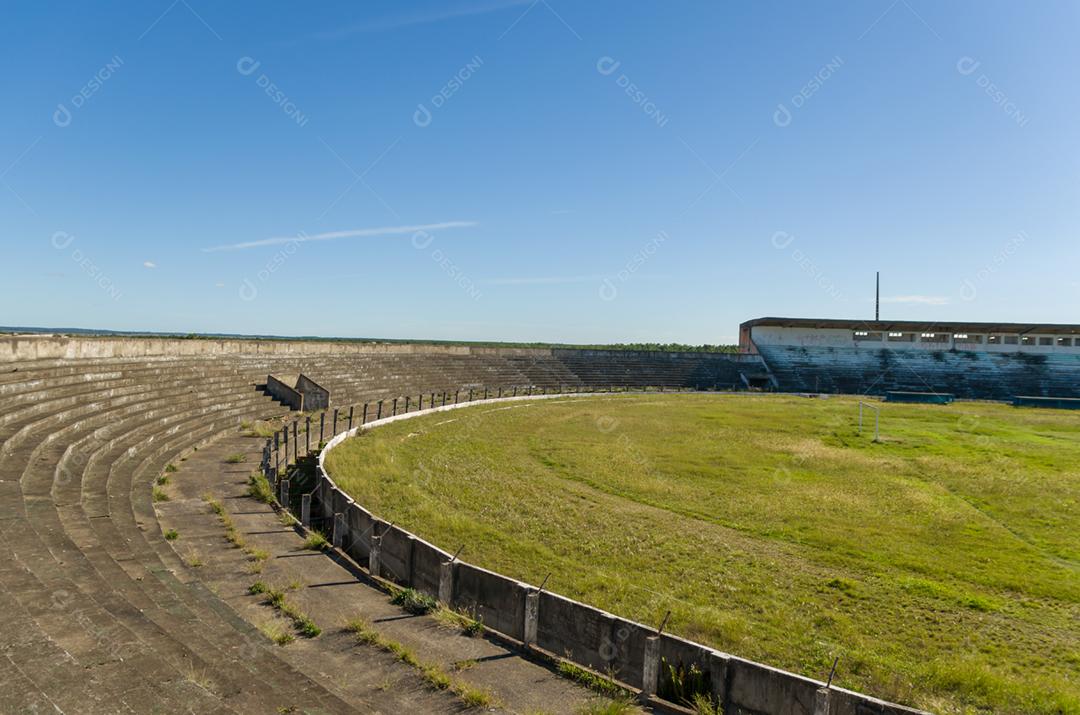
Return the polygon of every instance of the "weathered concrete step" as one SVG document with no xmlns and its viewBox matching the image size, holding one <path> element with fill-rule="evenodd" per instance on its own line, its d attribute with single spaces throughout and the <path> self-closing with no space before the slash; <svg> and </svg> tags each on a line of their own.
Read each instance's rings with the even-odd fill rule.
<svg viewBox="0 0 1080 715">
<path fill-rule="evenodd" d="M 210 615 L 222 616 L 222 620 L 210 623 L 211 633 L 218 634 L 231 627 L 243 626 L 239 634 L 242 639 L 233 638 L 231 645 L 227 638 L 216 643 L 219 647 L 237 647 L 238 642 L 243 643 L 245 650 L 265 640 L 263 636 L 259 634 L 248 624 L 229 612 L 219 600 L 211 596 L 198 586 L 196 590 L 202 596 L 193 596 L 192 592 L 177 581 L 171 571 L 154 564 L 144 564 L 150 573 L 160 579 L 177 597 L 164 606 L 189 613 L 188 606 L 194 606 L 193 600 L 198 599 L 203 609 L 198 610 L 195 615 L 201 620 L 207 620 Z M 263 671 L 274 668 L 279 662 L 262 652 L 263 662 L 259 670 Z M 296 673 L 286 672 L 279 674 L 279 678 L 286 682 L 303 682 L 303 678 L 298 678 Z M 318 702 L 323 696 L 317 688 L 309 694 L 312 702 Z M 112 520 L 103 519 L 94 519 L 95 524 L 116 526 Z M 140 530 L 136 536 L 156 533 L 160 534 L 159 529 Z M 333 709 L 338 709 L 341 704 L 330 701 L 326 705 Z M 145 579 L 139 583 L 145 588 L 154 581 Z M 149 480 L 144 486 L 145 492 L 149 495 Z M 161 597 L 161 590 L 155 590 L 156 596 Z M 169 549 L 170 553 L 175 557 L 175 552 Z M 108 546 L 110 542 L 106 541 L 103 546 Z M 252 659 L 249 652 L 248 659 Z"/>
<path fill-rule="evenodd" d="M 167 402 L 179 399 L 195 399 L 205 403 L 211 403 L 216 393 L 232 396 L 242 396 L 252 392 L 253 386 L 241 383 L 229 382 L 198 385 L 190 381 L 164 382 L 160 385 L 152 386 L 141 384 L 118 387 L 97 386 L 78 394 L 66 395 L 49 391 L 33 400 L 25 406 L 4 402 L 7 409 L 0 419 L 0 438 L 5 438 L 17 431 L 18 427 L 68 410 L 108 402 L 115 406 L 140 401 L 155 401 Z"/>
<path fill-rule="evenodd" d="M 7 406 L 19 406 L 50 399 L 91 395 L 95 393 L 136 387 L 148 390 L 166 389 L 175 385 L 187 385 L 193 388 L 208 392 L 216 386 L 254 386 L 251 381 L 227 371 L 213 370 L 195 370 L 191 371 L 168 371 L 156 376 L 126 376 L 119 374 L 98 380 L 55 383 L 49 380 L 43 380 L 22 391 L 12 391 L 7 395 L 0 394 Z"/>
<path fill-rule="evenodd" d="M 174 664 L 198 658 L 201 667 L 214 672 L 206 678 L 215 685 L 214 690 L 230 700 L 241 703 L 241 711 L 271 707 L 273 701 L 280 703 L 288 694 L 277 692 L 273 684 L 259 682 L 252 671 L 244 674 L 242 680 L 229 680 L 222 674 L 236 670 L 235 657 L 211 657 L 214 648 L 192 631 L 192 622 L 172 621 L 167 613 L 155 610 L 141 611 L 122 599 L 129 595 L 138 596 L 125 581 L 105 582 L 97 578 L 75 545 L 65 538 L 58 516 L 46 501 L 37 501 L 30 510 L 30 533 L 39 537 L 39 543 L 24 542 L 20 552 L 26 563 L 39 565 L 34 572 L 51 567 L 56 570 L 58 561 L 63 564 L 65 573 L 74 576 L 73 580 L 65 580 L 61 590 L 90 598 L 88 602 L 100 606 L 105 611 L 87 610 L 87 618 L 93 617 L 99 621 L 99 630 L 123 634 L 132 630 L 139 640 L 152 646 L 153 652 L 171 655 Z M 174 641 L 161 626 L 170 624 L 173 632 L 182 634 L 185 644 Z M 28 479 L 34 479 L 33 466 L 27 466 Z M 110 621 L 109 614 L 116 620 Z"/>
<path fill-rule="evenodd" d="M 3 532 L 4 547 L 0 551 L 0 578 L 5 595 L 18 605 L 23 619 L 37 631 L 15 648 L 23 647 L 16 655 L 20 668 L 39 690 L 71 712 L 109 712 L 108 703 L 118 703 L 130 698 L 166 701 L 154 690 L 157 685 L 175 680 L 179 675 L 162 661 L 155 650 L 144 645 L 97 607 L 96 602 L 63 576 L 53 563 L 52 570 L 43 569 L 44 561 L 31 551 L 29 559 L 22 553 L 33 540 L 27 524 L 19 524 L 18 532 L 7 527 Z M 93 693 L 79 698 L 81 688 Z"/>
<path fill-rule="evenodd" d="M 109 415 L 122 415 L 133 410 L 165 409 L 171 406 L 191 405 L 208 412 L 222 409 L 228 403 L 216 404 L 198 395 L 183 393 L 156 395 L 151 393 L 112 400 L 105 398 L 97 401 L 79 403 L 38 418 L 31 417 L 23 422 L 7 426 L 0 434 L 6 436 L 0 448 L 0 457 L 10 456 L 23 441 L 38 433 L 59 431 L 62 425 Z M 250 404 L 269 404 L 264 397 L 256 393 L 245 393 L 240 400 L 250 400 Z"/>
<path fill-rule="evenodd" d="M 337 664 L 347 672 L 352 659 L 370 660 L 371 649 L 358 645 L 347 635 L 340 641 L 325 636 L 340 631 L 349 619 L 362 615 L 386 635 L 414 649 L 424 661 L 437 663 L 459 678 L 496 692 L 508 709 L 517 712 L 575 712 L 593 698 L 592 694 L 561 678 L 544 667 L 519 658 L 504 647 L 484 639 L 470 638 L 437 625 L 431 618 L 406 617 L 383 592 L 362 582 L 342 563 L 328 556 L 303 550 L 303 537 L 292 529 L 281 527 L 272 510 L 242 495 L 242 485 L 233 480 L 224 480 L 215 490 L 246 538 L 274 554 L 260 576 L 236 576 L 242 564 L 228 564 L 218 569 L 199 569 L 198 574 L 215 584 L 238 610 L 246 603 L 257 615 L 259 607 L 243 591 L 243 585 L 257 578 L 280 587 L 298 579 L 302 587 L 289 592 L 288 598 L 314 617 L 324 631 L 324 637 L 302 644 L 320 654 L 306 660 Z M 204 534 L 200 525 L 210 518 L 198 505 L 196 496 L 208 487 L 208 477 L 223 455 L 243 450 L 244 442 L 237 437 L 224 438 L 214 449 L 203 451 L 186 462 L 176 475 L 175 486 L 182 499 L 158 505 L 163 513 L 163 524 Z M 228 559 L 229 550 L 212 550 L 212 542 L 200 539 L 199 546 L 209 558 Z M 452 662 L 469 660 L 471 668 L 454 673 Z M 259 617 L 248 610 L 247 617 Z M 284 649 L 287 655 L 294 645 Z"/>
</svg>

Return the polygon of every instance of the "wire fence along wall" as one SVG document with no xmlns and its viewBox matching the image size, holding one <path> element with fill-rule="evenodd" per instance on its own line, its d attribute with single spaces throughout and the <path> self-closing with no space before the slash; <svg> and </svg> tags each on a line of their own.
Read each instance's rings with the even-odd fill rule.
<svg viewBox="0 0 1080 715">
<path fill-rule="evenodd" d="M 493 399 L 579 394 L 646 393 L 652 392 L 669 393 L 698 391 L 694 388 L 662 386 L 650 387 L 609 386 L 599 387 L 587 387 L 579 385 L 561 385 L 557 389 L 530 385 L 506 387 L 476 387 L 453 390 L 427 391 L 370 401 L 299 416 L 287 423 L 264 444 L 261 468 L 273 485 L 285 472 L 287 466 L 320 451 L 327 438 L 338 434 L 338 427 L 343 426 L 347 432 L 358 425 L 420 411 Z"/>
<path fill-rule="evenodd" d="M 561 596 L 538 587 L 477 567 L 401 528 L 377 517 L 340 490 L 324 469 L 325 454 L 364 429 L 421 414 L 455 409 L 475 404 L 618 392 L 672 392 L 671 388 L 588 388 L 576 386 L 569 389 L 491 388 L 425 393 L 330 410 L 290 422 L 265 443 L 261 467 L 281 507 L 298 512 L 302 527 L 327 533 L 332 547 L 364 567 L 373 578 L 418 591 L 479 620 L 487 633 L 554 662 L 564 660 L 609 678 L 644 699 L 687 706 L 698 696 L 707 698 L 726 712 L 789 715 L 926 715 L 920 711 L 890 703 L 721 652 L 663 632 L 664 623 L 652 628 Z"/>
</svg>

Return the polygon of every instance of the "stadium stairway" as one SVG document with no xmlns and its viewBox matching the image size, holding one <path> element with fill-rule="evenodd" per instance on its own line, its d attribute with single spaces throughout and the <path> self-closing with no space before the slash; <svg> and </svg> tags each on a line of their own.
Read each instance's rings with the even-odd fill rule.
<svg viewBox="0 0 1080 715">
<path fill-rule="evenodd" d="M 153 543 L 161 530 L 133 523 L 137 500 L 122 486 L 145 454 L 163 454 L 235 426 L 236 417 L 259 410 L 263 399 L 246 392 L 236 399 L 212 405 L 193 397 L 207 370 L 174 369 L 175 384 L 159 392 L 152 386 L 112 402 L 109 387 L 91 395 L 64 383 L 51 393 L 48 370 L 41 371 L 37 403 L 5 412 L 0 478 L 2 482 L 2 551 L 0 555 L 0 596 L 5 606 L 5 683 L 15 684 L 21 709 L 73 712 L 270 712 L 282 706 L 310 705 L 327 712 L 350 712 L 351 708 L 281 662 L 236 618 L 229 619 L 192 585 L 183 583 Z M 78 407 L 63 404 L 77 389 Z"/>
<path fill-rule="evenodd" d="M 46 360 L 8 365 L 0 375 L 0 616 L 3 645 L 0 678 L 5 693 L 4 712 L 151 713 L 254 713 L 296 710 L 330 713 L 411 711 L 452 712 L 461 706 L 449 693 L 421 688 L 364 693 L 325 679 L 322 669 L 356 667 L 355 656 L 328 655 L 326 663 L 288 658 L 239 613 L 235 601 L 210 589 L 204 581 L 223 571 L 202 573 L 184 563 L 163 533 L 153 499 L 153 484 L 169 465 L 203 454 L 217 454 L 199 473 L 210 488 L 227 480 L 221 449 L 234 449 L 241 422 L 281 418 L 288 411 L 254 388 L 270 373 L 305 372 L 333 389 L 336 404 L 492 384 L 556 386 L 583 384 L 583 378 L 562 360 L 492 356 L 368 355 L 335 357 L 202 356 L 185 358 Z M 622 366 L 594 375 L 614 384 L 633 379 L 662 378 L 663 365 L 642 365 L 636 374 Z M 536 692 L 583 701 L 588 693 L 556 677 Z M 404 664 L 369 655 L 384 680 L 412 672 Z M 670 379 L 675 384 L 694 374 L 689 368 Z M 243 488 L 250 464 L 231 488 Z M 274 518 L 268 507 L 262 507 L 262 517 Z"/>
</svg>

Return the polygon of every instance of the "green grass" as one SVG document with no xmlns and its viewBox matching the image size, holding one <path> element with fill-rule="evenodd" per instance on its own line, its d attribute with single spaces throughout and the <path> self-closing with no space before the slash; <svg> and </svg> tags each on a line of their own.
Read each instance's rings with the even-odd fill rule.
<svg viewBox="0 0 1080 715">
<path fill-rule="evenodd" d="M 470 614 L 456 611 L 436 603 L 437 606 L 432 615 L 441 625 L 449 629 L 457 630 L 470 637 L 478 637 L 484 633 L 483 621 Z"/>
<path fill-rule="evenodd" d="M 259 629 L 266 637 L 279 646 L 284 646 L 293 642 L 296 638 L 290 633 L 289 633 L 275 623 L 270 622 L 259 626 Z"/>
<path fill-rule="evenodd" d="M 276 431 L 275 427 L 267 421 L 258 420 L 254 422 L 243 422 L 241 425 L 241 430 L 244 436 L 258 438 L 268 438 L 273 437 Z"/>
<path fill-rule="evenodd" d="M 152 501 L 156 503 L 169 501 L 170 497 L 163 487 L 159 486 L 154 486 L 152 490 Z"/>
<path fill-rule="evenodd" d="M 597 698 L 586 703 L 577 710 L 577 715 L 627 715 L 636 711 L 633 702 L 625 698 L 617 700 L 608 700 Z"/>
<path fill-rule="evenodd" d="M 190 568 L 201 568 L 205 563 L 201 555 L 198 551 L 193 549 L 186 555 L 182 557 L 182 561 Z"/>
<path fill-rule="evenodd" d="M 267 504 L 272 504 L 274 501 L 274 494 L 265 475 L 261 472 L 257 470 L 249 475 L 247 494 L 258 501 Z"/>
<path fill-rule="evenodd" d="M 295 604 L 287 600 L 284 590 L 273 587 L 262 581 L 256 581 L 247 589 L 250 595 L 264 595 L 263 603 L 272 607 L 284 616 L 291 620 L 298 633 L 307 638 L 314 638 L 321 634 L 321 628 Z"/>
<path fill-rule="evenodd" d="M 173 541 L 179 538 L 179 533 L 176 529 L 170 528 L 164 532 L 164 538 L 169 541 Z"/>
<path fill-rule="evenodd" d="M 463 680 L 450 676 L 440 665 L 422 662 L 412 649 L 381 634 L 362 618 L 357 618 L 348 622 L 345 630 L 353 633 L 360 643 L 374 647 L 389 653 L 402 662 L 417 670 L 427 685 L 437 690 L 447 690 L 455 694 L 467 708 L 489 708 L 499 705 L 498 699 L 489 691 L 472 685 Z"/>
<path fill-rule="evenodd" d="M 538 402 L 509 408 L 484 406 L 392 424 L 355 438 L 327 456 L 329 470 L 339 484 L 374 513 L 444 547 L 467 543 L 471 562 L 537 584 L 550 572 L 549 589 L 655 626 L 670 608 L 669 630 L 735 654 L 824 680 L 836 655 L 840 656 L 836 684 L 939 712 L 1080 713 L 1076 617 L 1080 602 L 1080 422 L 1072 412 L 1022 409 L 991 403 L 958 403 L 948 406 L 881 404 L 882 443 L 856 433 L 856 400 L 654 393 Z"/>
<path fill-rule="evenodd" d="M 308 550 L 319 551 L 323 551 L 329 547 L 329 543 L 325 536 L 319 532 L 315 531 L 312 531 L 305 540 L 303 547 Z"/>
<path fill-rule="evenodd" d="M 245 462 L 247 458 L 245 454 L 241 453 L 235 453 L 225 458 L 224 462 L 231 464 L 235 464 Z"/>
<path fill-rule="evenodd" d="M 420 592 L 410 588 L 405 588 L 396 592 L 391 599 L 391 603 L 400 607 L 407 612 L 414 615 L 424 615 L 436 610 L 439 605 L 437 600 Z"/>
<path fill-rule="evenodd" d="M 569 679 L 602 695 L 618 700 L 626 697 L 627 693 L 610 678 L 605 678 L 566 660 L 558 662 L 557 671 L 562 677 Z"/>
</svg>

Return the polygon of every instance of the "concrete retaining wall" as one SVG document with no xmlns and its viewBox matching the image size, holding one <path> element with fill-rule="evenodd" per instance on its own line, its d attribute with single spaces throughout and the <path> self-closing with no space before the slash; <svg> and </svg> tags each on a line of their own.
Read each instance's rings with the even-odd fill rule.
<svg viewBox="0 0 1080 715">
<path fill-rule="evenodd" d="M 278 401 L 294 410 L 302 411 L 304 408 L 304 397 L 301 393 L 285 382 L 272 375 L 268 375 L 266 385 L 267 392 Z"/>
<path fill-rule="evenodd" d="M 38 335 L 0 335 L 0 364 L 23 361 L 128 358 L 160 358 L 227 355 L 260 356 L 383 355 L 437 354 L 442 355 L 495 355 L 509 357 L 551 356 L 555 355 L 600 357 L 610 355 L 629 357 L 666 356 L 674 360 L 680 358 L 708 358 L 735 362 L 755 359 L 728 353 L 626 351 L 620 350 L 588 350 L 568 348 L 527 348 L 491 347 L 421 343 L 363 343 L 344 341 L 285 340 L 265 339 L 197 339 L 107 336 L 72 336 L 42 334 Z"/>
<path fill-rule="evenodd" d="M 295 386 L 296 391 L 303 395 L 304 399 L 304 411 L 310 411 L 325 410 L 329 408 L 330 400 L 330 392 L 303 374 L 299 374 Z"/>
<path fill-rule="evenodd" d="M 327 341 L 240 339 L 200 339 L 42 335 L 0 335 L 0 363 L 21 361 L 117 358 L 139 358 L 230 355 L 269 356 L 368 355 L 375 354 L 396 355 L 427 354 L 458 355 L 551 356 L 552 350 L 540 348 L 510 348 L 431 344 L 362 343 Z"/>
<path fill-rule="evenodd" d="M 714 697 L 730 715 L 925 715 L 919 711 L 838 688 L 823 691 L 824 683 L 734 656 L 666 633 L 659 638 L 659 657 L 671 664 L 699 668 Z M 325 518 L 344 513 L 347 533 L 342 543 L 348 554 L 362 563 L 370 556 L 372 532 L 381 536 L 379 575 L 438 598 L 441 574 L 451 555 L 398 527 L 382 523 L 341 491 L 325 471 L 325 454 L 359 431 L 402 419 L 465 407 L 472 403 L 463 403 L 385 418 L 334 436 L 319 456 L 319 482 L 314 492 L 313 512 Z M 646 663 L 646 639 L 655 635 L 654 629 L 547 591 L 539 593 L 535 646 L 551 654 L 603 673 L 614 672 L 620 681 L 631 688 L 642 687 Z M 449 567 L 453 577 L 449 607 L 472 612 L 487 627 L 519 642 L 525 637 L 528 594 L 538 592 L 536 587 L 458 560 Z M 542 397 L 497 398 L 486 402 L 546 399 Z M 665 692 L 665 675 L 661 673 L 659 692 Z"/>
</svg>

